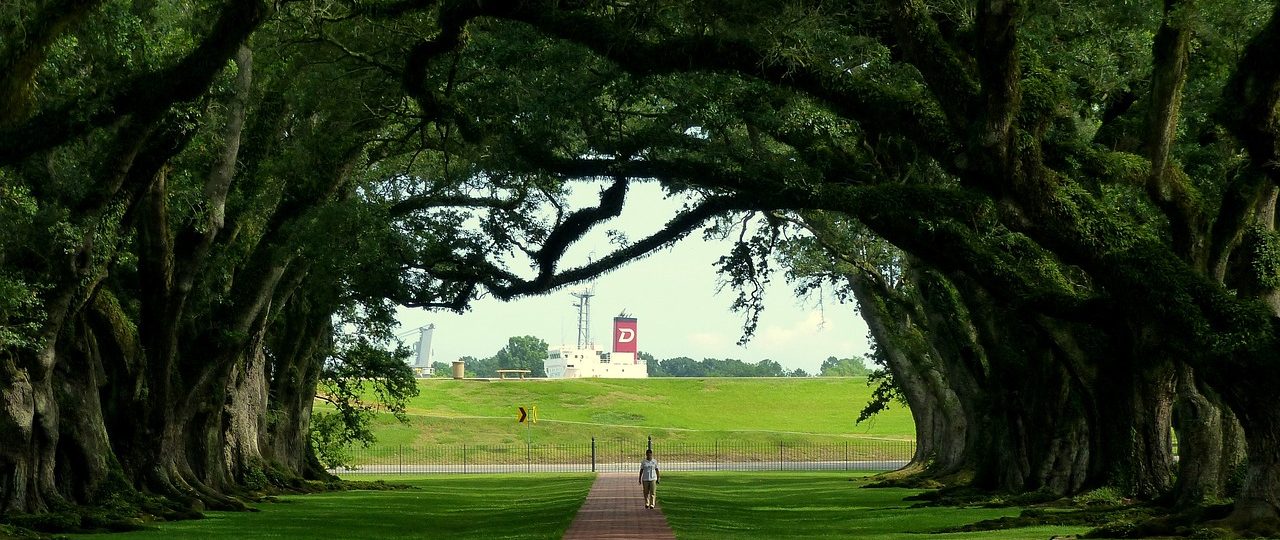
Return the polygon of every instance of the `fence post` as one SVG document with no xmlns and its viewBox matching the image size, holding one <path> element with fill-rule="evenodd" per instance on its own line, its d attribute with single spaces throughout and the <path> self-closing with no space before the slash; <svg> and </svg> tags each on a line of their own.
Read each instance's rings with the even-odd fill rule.
<svg viewBox="0 0 1280 540">
<path fill-rule="evenodd" d="M 596 440 L 594 436 L 591 439 L 591 472 L 596 472 Z"/>
<path fill-rule="evenodd" d="M 652 442 L 652 437 L 650 434 L 648 437 L 647 445 L 647 449 L 648 451 L 652 451 L 653 447 Z"/>
<path fill-rule="evenodd" d="M 783 470 L 784 467 L 783 462 L 783 443 L 780 439 L 779 444 L 779 470 Z"/>
<path fill-rule="evenodd" d="M 844 469 L 847 470 L 849 469 L 849 459 L 848 442 L 847 439 L 844 443 Z"/>
</svg>

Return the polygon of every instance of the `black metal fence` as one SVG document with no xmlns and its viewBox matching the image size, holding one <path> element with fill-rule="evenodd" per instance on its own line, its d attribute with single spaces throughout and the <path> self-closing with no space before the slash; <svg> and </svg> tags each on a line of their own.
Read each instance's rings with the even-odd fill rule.
<svg viewBox="0 0 1280 540">
<path fill-rule="evenodd" d="M 914 440 L 876 439 L 853 439 L 835 442 L 741 441 L 728 440 L 705 443 L 683 443 L 654 440 L 594 439 L 574 444 L 438 445 L 379 445 L 351 450 L 350 467 L 336 470 L 339 474 L 360 473 L 395 474 L 447 473 L 547 472 L 614 472 L 635 470 L 647 449 L 652 449 L 663 470 L 676 471 L 712 470 L 892 470 L 900 467 L 910 460 L 915 450 Z"/>
</svg>

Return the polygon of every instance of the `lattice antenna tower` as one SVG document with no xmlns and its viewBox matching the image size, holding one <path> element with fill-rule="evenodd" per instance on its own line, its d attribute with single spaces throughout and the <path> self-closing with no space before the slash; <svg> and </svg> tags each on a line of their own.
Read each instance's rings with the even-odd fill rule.
<svg viewBox="0 0 1280 540">
<path fill-rule="evenodd" d="M 582 350 L 593 344 L 591 339 L 590 330 L 590 300 L 594 293 L 593 287 L 588 287 L 580 291 L 571 293 L 578 300 L 573 304 L 577 308 L 578 320 L 578 326 L 577 347 Z"/>
</svg>

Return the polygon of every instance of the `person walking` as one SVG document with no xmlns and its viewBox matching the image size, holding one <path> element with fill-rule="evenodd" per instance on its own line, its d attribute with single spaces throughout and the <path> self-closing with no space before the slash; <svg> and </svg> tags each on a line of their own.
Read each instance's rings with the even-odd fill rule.
<svg viewBox="0 0 1280 540">
<path fill-rule="evenodd" d="M 645 501 L 645 508 L 651 509 L 656 507 L 656 485 L 660 480 L 660 472 L 657 461 L 653 459 L 653 454 L 652 450 L 646 450 L 646 458 L 640 463 L 639 480 L 642 487 Z"/>
</svg>

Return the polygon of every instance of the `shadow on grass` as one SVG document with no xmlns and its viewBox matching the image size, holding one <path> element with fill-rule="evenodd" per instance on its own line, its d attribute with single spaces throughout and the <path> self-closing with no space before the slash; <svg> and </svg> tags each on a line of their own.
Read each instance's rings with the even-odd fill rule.
<svg viewBox="0 0 1280 540">
<path fill-rule="evenodd" d="M 953 529 L 976 522 L 1018 516 L 1022 508 L 943 507 L 918 508 L 903 499 L 921 490 L 898 488 L 861 489 L 868 483 L 867 476 L 835 473 L 762 472 L 758 473 L 694 473 L 664 474 L 662 505 L 669 522 L 681 540 L 725 538 L 745 539 L 788 538 L 837 538 L 896 539 L 916 537 L 932 540 L 971 538 L 1043 538 L 1080 534 L 1088 528 L 1079 526 L 1041 526 L 968 532 Z"/>
<path fill-rule="evenodd" d="M 558 539 L 562 536 L 585 497 L 592 481 L 590 474 L 546 476 L 488 475 L 442 476 L 418 479 L 396 479 L 393 484 L 372 482 L 365 484 L 366 489 L 284 496 L 257 505 L 259 512 L 207 512 L 205 519 L 155 524 L 148 530 L 114 534 L 75 535 L 70 538 L 94 538 L 106 540 L 145 538 L 237 539 L 244 538 L 334 539 L 458 538 Z M 408 489 L 387 489 L 395 484 Z"/>
</svg>

